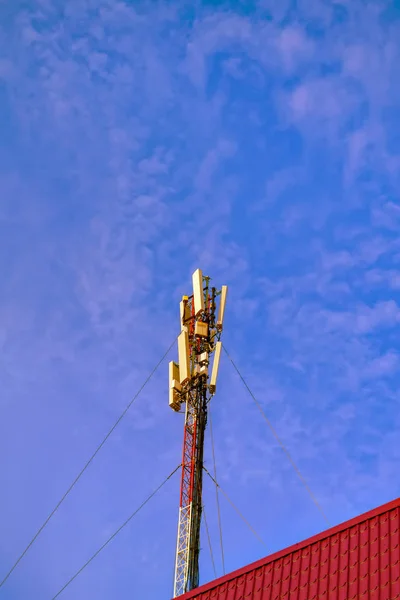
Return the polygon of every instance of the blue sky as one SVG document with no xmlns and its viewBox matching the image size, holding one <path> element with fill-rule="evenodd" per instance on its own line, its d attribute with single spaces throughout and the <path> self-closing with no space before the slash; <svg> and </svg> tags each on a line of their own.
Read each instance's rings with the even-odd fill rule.
<svg viewBox="0 0 400 600">
<path fill-rule="evenodd" d="M 0 413 L 0 567 L 4 575 L 178 332 L 179 298 L 190 290 L 192 272 L 199 267 L 219 285 L 230 285 L 224 342 L 333 524 L 399 496 L 399 404 L 400 246 L 399 231 L 400 103 L 400 9 L 394 2 L 299 0 L 247 2 L 131 2 L 120 0 L 45 0 L 4 2 L 0 2 Z M 166 361 L 0 593 L 0 600 L 49 599 L 180 461 L 183 418 L 168 409 Z M 218 393 L 212 404 L 218 472 L 222 486 L 259 532 L 271 552 L 325 529 L 324 523 L 229 363 L 223 355 Z M 176 476 L 63 594 L 64 599 L 167 598 L 171 595 L 180 479 Z M 227 571 L 267 554 L 222 497 L 221 501 Z M 213 488 L 205 481 L 206 508 L 217 555 L 218 532 Z M 204 536 L 200 575 L 203 582 L 214 577 Z M 211 466 L 209 438 L 206 451 L 207 466 Z"/>
</svg>

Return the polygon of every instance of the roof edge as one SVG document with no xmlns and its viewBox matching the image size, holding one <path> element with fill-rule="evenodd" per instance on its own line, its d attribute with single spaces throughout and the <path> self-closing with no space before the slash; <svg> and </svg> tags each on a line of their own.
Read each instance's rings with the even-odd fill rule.
<svg viewBox="0 0 400 600">
<path fill-rule="evenodd" d="M 352 527 L 396 508 L 400 507 L 400 497 L 387 503 L 368 511 L 330 528 L 302 541 L 274 553 L 238 569 L 230 573 L 209 582 L 181 596 L 182 600 L 189 600 L 196 597 L 200 593 L 209 591 L 220 585 L 245 574 L 260 567 L 264 566 L 294 552 L 302 549 L 312 544 L 323 540 Z"/>
</svg>

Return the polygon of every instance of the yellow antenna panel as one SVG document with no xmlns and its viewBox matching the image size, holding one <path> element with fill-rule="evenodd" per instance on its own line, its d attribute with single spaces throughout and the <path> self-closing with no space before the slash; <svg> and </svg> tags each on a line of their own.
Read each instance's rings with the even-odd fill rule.
<svg viewBox="0 0 400 600">
<path fill-rule="evenodd" d="M 193 291 L 194 311 L 196 316 L 204 311 L 204 302 L 203 283 L 203 279 L 202 272 L 199 268 L 192 274 L 193 287 Z"/>
</svg>

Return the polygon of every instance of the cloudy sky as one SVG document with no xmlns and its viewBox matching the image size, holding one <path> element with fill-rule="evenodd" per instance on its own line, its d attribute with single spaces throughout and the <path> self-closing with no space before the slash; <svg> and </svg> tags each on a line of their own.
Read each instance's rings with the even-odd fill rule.
<svg viewBox="0 0 400 600">
<path fill-rule="evenodd" d="M 199 266 L 217 284 L 230 285 L 224 342 L 333 525 L 399 496 L 400 417 L 399 376 L 400 279 L 399 198 L 400 136 L 400 10 L 393 0 L 275 0 L 216 2 L 187 2 L 116 0 L 0 0 L 0 564 L 3 577 L 179 331 L 178 304 L 182 293 L 190 293 L 191 273 Z M 0 600 L 50 599 L 120 524 L 180 462 L 183 422 L 168 406 L 166 360 L 47 527 L 0 590 Z M 222 486 L 266 542 L 265 549 L 221 498 L 226 567 L 229 571 L 324 529 L 326 524 L 267 427 L 229 361 L 223 355 L 218 393 L 212 404 L 218 475 Z M 171 597 L 179 491 L 177 475 L 60 597 L 66 600 L 155 599 Z M 218 575 L 222 574 L 214 489 L 206 480 L 205 499 Z M 201 581 L 214 577 L 205 535 L 202 542 Z M 206 451 L 207 467 L 212 467 L 209 436 Z"/>
</svg>

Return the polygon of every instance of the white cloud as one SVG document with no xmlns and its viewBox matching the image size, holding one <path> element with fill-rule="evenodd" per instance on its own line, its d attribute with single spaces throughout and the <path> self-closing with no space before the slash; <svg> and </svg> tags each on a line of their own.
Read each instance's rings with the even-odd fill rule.
<svg viewBox="0 0 400 600">
<path fill-rule="evenodd" d="M 307 36 L 303 29 L 296 27 L 290 26 L 283 29 L 277 40 L 277 45 L 282 57 L 283 63 L 287 73 L 289 74 L 295 71 L 298 66 L 310 59 L 315 51 L 315 46 Z"/>
</svg>

